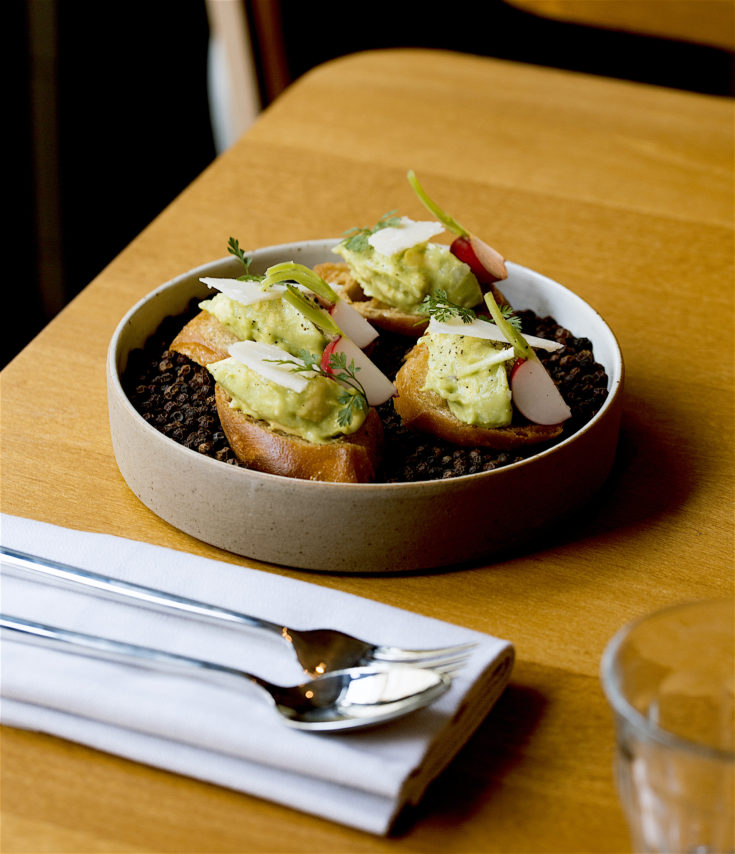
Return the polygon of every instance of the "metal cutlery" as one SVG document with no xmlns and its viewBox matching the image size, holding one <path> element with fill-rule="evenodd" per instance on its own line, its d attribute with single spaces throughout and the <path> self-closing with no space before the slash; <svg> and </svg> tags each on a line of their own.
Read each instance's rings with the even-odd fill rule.
<svg viewBox="0 0 735 854">
<path fill-rule="evenodd" d="M 265 631 L 278 636 L 290 644 L 300 664 L 309 675 L 316 676 L 331 672 L 375 663 L 412 665 L 449 675 L 461 668 L 476 644 L 466 643 L 430 649 L 409 649 L 367 642 L 335 629 L 322 628 L 309 630 L 299 630 L 226 608 L 190 599 L 171 593 L 109 577 L 0 545 L 0 560 L 3 566 L 20 576 L 38 575 L 61 586 L 80 586 L 112 600 L 138 604 L 155 611 L 172 612 L 209 622 Z"/>
<path fill-rule="evenodd" d="M 403 664 L 358 666 L 324 674 L 295 686 L 279 686 L 257 675 L 216 663 L 27 621 L 0 614 L 0 630 L 23 642 L 48 646 L 65 651 L 165 672 L 199 676 L 219 682 L 247 681 L 257 686 L 269 695 L 276 709 L 288 726 L 307 731 L 326 732 L 375 726 L 415 711 L 433 702 L 449 688 L 450 680 L 447 675 L 431 670 Z"/>
</svg>

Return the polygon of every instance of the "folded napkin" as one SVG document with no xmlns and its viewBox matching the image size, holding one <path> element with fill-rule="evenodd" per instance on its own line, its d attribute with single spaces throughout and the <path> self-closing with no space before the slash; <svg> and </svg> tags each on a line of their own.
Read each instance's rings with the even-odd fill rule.
<svg viewBox="0 0 735 854">
<path fill-rule="evenodd" d="M 6 632 L 2 641 L 2 698 L 0 720 L 6 725 L 49 733 L 127 758 L 251 794 L 375 834 L 387 834 L 403 806 L 417 803 L 431 780 L 441 772 L 486 715 L 509 680 L 514 648 L 506 641 L 322 586 L 118 537 L 74 531 L 5 514 L 1 518 L 2 544 L 95 572 L 228 607 L 297 628 L 336 627 L 373 642 L 417 648 L 474 641 L 479 645 L 448 691 L 432 705 L 409 716 L 372 729 L 334 734 L 307 733 L 285 727 L 266 695 L 247 682 L 230 686 L 93 659 L 17 642 Z M 210 660 L 250 671 L 282 684 L 298 684 L 305 677 L 288 644 L 271 634 L 200 622 L 191 618 L 167 615 L 4 572 L 2 578 L 2 612 L 8 615 Z"/>
</svg>

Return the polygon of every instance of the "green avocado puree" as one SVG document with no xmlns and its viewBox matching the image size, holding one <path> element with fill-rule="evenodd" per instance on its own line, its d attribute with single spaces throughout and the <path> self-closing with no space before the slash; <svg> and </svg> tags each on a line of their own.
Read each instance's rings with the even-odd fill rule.
<svg viewBox="0 0 735 854">
<path fill-rule="evenodd" d="M 280 298 L 272 299 L 249 305 L 244 305 L 233 300 L 222 293 L 217 293 L 214 297 L 200 303 L 200 308 L 211 313 L 228 329 L 241 340 L 253 340 L 278 346 L 292 355 L 297 355 L 301 349 L 314 354 L 322 353 L 328 341 L 327 337 L 310 321 L 288 302 Z"/>
<path fill-rule="evenodd" d="M 417 309 L 424 297 L 443 289 L 451 302 L 467 307 L 475 306 L 482 301 L 481 289 L 469 266 L 455 257 L 445 244 L 422 243 L 390 256 L 381 254 L 368 245 L 364 250 L 354 251 L 341 242 L 332 251 L 342 256 L 349 266 L 352 273 L 368 296 L 409 313 L 417 313 Z"/>
<path fill-rule="evenodd" d="M 429 348 L 429 362 L 424 389 L 435 391 L 446 401 L 451 412 L 461 421 L 467 424 L 491 428 L 510 425 L 512 417 L 511 395 L 507 373 L 508 360 L 492 364 L 498 353 L 507 346 L 486 340 L 462 335 L 428 334 L 419 339 Z"/>
<path fill-rule="evenodd" d="M 334 380 L 318 375 L 311 377 L 302 391 L 298 392 L 275 383 L 233 358 L 228 358 L 208 365 L 208 369 L 214 378 L 232 397 L 231 405 L 255 419 L 267 422 L 270 427 L 315 443 L 324 444 L 342 435 L 356 432 L 364 421 L 366 413 L 355 406 L 351 423 L 345 427 L 339 424 L 339 413 L 346 405 L 338 400 L 346 391 L 351 394 L 356 392 L 345 389 Z"/>
</svg>

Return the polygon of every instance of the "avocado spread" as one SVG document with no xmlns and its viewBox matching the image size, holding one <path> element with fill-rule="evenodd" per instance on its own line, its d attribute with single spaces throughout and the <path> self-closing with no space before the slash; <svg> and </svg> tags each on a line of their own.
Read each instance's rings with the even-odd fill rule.
<svg viewBox="0 0 735 854">
<path fill-rule="evenodd" d="M 471 308 L 482 301 L 481 289 L 469 266 L 454 256 L 446 245 L 424 242 L 389 256 L 378 252 L 371 246 L 358 250 L 349 249 L 343 241 L 332 250 L 342 256 L 349 266 L 353 275 L 368 296 L 409 313 L 416 313 L 424 297 L 439 290 L 445 290 L 449 301 Z"/>
<path fill-rule="evenodd" d="M 504 345 L 483 339 L 460 335 L 428 334 L 419 340 L 428 347 L 430 361 L 423 389 L 435 391 L 445 400 L 455 417 L 467 424 L 491 428 L 509 426 L 512 418 L 511 393 L 509 386 L 505 360 L 498 361 L 502 350 L 507 349 Z"/>
<path fill-rule="evenodd" d="M 241 340 L 253 340 L 278 346 L 292 355 L 297 355 L 301 349 L 311 353 L 321 353 L 329 340 L 317 327 L 289 303 L 280 298 L 267 300 L 249 305 L 240 304 L 219 292 L 213 298 L 200 302 L 200 308 L 211 313 L 227 328 Z"/>
<path fill-rule="evenodd" d="M 214 378 L 232 397 L 231 406 L 242 411 L 250 417 L 267 422 L 270 427 L 315 443 L 324 444 L 342 435 L 356 432 L 365 420 L 365 410 L 354 407 L 351 422 L 345 426 L 339 424 L 339 412 L 345 409 L 343 394 L 357 394 L 350 389 L 346 389 L 332 379 L 316 374 L 309 378 L 304 390 L 297 392 L 269 380 L 232 357 L 207 365 L 208 369 Z"/>
</svg>

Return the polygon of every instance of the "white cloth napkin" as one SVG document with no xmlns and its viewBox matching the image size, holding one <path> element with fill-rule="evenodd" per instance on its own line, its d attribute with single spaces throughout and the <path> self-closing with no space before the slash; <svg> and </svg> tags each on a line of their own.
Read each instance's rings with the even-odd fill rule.
<svg viewBox="0 0 735 854">
<path fill-rule="evenodd" d="M 0 516 L 2 544 L 99 573 L 228 607 L 297 628 L 336 627 L 374 642 L 417 648 L 477 641 L 470 661 L 441 698 L 423 711 L 373 729 L 335 734 L 306 733 L 286 727 L 263 692 L 248 683 L 232 687 L 178 675 L 169 675 L 24 644 L 3 635 L 0 719 L 6 725 L 48 733 L 147 764 L 218 784 L 376 834 L 386 834 L 404 805 L 418 802 L 431 780 L 441 772 L 486 715 L 509 680 L 514 648 L 507 641 L 314 584 L 113 536 L 79 532 L 13 516 Z M 0 594 L 3 614 L 219 662 L 257 673 L 280 684 L 298 684 L 304 675 L 289 646 L 274 635 L 171 616 L 3 572 Z"/>
</svg>

